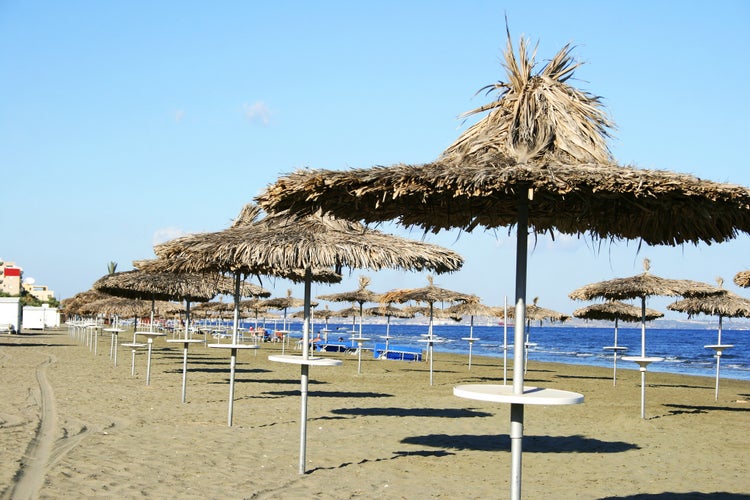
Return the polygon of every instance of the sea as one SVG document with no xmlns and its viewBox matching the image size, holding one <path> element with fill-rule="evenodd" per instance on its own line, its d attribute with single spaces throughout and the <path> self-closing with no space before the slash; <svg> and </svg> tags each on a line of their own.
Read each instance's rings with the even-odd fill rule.
<svg viewBox="0 0 750 500">
<path fill-rule="evenodd" d="M 532 326 L 528 330 L 528 342 L 535 345 L 529 348 L 528 360 L 608 367 L 612 367 L 613 353 L 602 348 L 614 344 L 614 327 Z M 664 361 L 649 364 L 648 371 L 714 377 L 716 370 L 716 357 L 714 351 L 703 346 L 717 344 L 717 329 L 646 328 L 646 356 L 664 357 Z M 472 354 L 497 358 L 502 371 L 502 358 L 513 359 L 514 327 L 499 325 L 474 325 L 471 331 L 469 324 L 433 325 L 433 336 L 440 341 L 433 344 L 436 357 L 441 351 L 469 355 L 469 342 L 461 339 L 471 336 L 480 339 L 473 342 Z M 720 378 L 750 380 L 750 330 L 734 330 L 724 328 L 720 343 L 734 345 L 721 354 Z M 370 348 L 374 342 L 383 343 L 388 328 L 391 346 L 425 347 L 424 339 L 429 327 L 421 324 L 391 324 L 389 328 L 384 324 L 366 324 L 362 324 L 362 335 L 371 339 Z M 641 328 L 619 327 L 617 345 L 629 348 L 624 355 L 641 355 Z M 321 330 L 328 329 L 328 340 L 350 339 L 353 323 L 328 323 L 327 329 L 323 324 L 313 324 L 314 335 L 318 336 Z M 292 338 L 302 338 L 301 323 L 292 323 L 286 326 Z M 635 363 L 618 360 L 618 369 L 639 369 Z M 254 325 L 254 321 L 246 321 L 240 325 L 246 328 Z M 275 328 L 273 324 L 266 324 L 267 329 Z M 358 335 L 359 327 L 357 323 L 355 327 Z M 511 347 L 505 351 L 504 345 Z"/>
</svg>

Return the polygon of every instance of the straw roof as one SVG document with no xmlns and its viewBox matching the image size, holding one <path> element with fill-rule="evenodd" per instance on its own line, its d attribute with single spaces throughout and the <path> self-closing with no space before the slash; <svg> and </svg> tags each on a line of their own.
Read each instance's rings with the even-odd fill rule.
<svg viewBox="0 0 750 500">
<path fill-rule="evenodd" d="M 580 318 L 591 320 L 606 320 L 611 321 L 616 320 L 628 322 L 640 322 L 643 318 L 641 308 L 618 301 L 610 300 L 605 302 L 593 304 L 582 308 L 577 309 L 573 312 L 573 316 Z M 654 309 L 647 308 L 646 313 L 645 320 L 650 321 L 664 316 L 664 314 Z"/>
<path fill-rule="evenodd" d="M 382 304 L 394 303 L 402 303 L 410 301 L 422 302 L 430 304 L 437 302 L 475 302 L 479 300 L 477 296 L 450 290 L 435 286 L 433 280 L 433 276 L 427 276 L 428 285 L 425 287 L 410 289 L 400 289 L 389 291 L 382 295 L 380 300 Z"/>
<path fill-rule="evenodd" d="M 570 292 L 569 297 L 576 300 L 591 300 L 597 298 L 620 300 L 639 298 L 651 296 L 675 296 L 692 297 L 723 293 L 724 291 L 705 283 L 689 280 L 682 280 L 662 278 L 645 272 L 635 276 L 624 278 L 618 278 L 587 285 Z"/>
<path fill-rule="evenodd" d="M 449 314 L 460 317 L 463 316 L 475 316 L 498 317 L 503 315 L 503 312 L 499 308 L 488 306 L 479 302 L 465 302 L 452 305 L 446 310 Z"/>
<path fill-rule="evenodd" d="M 360 224 L 317 215 L 300 218 L 286 214 L 276 214 L 250 224 L 241 224 L 220 232 L 196 234 L 176 239 L 156 246 L 154 251 L 165 263 L 165 269 L 183 272 L 215 271 L 278 276 L 298 281 L 304 280 L 304 270 L 310 270 L 314 281 L 330 281 L 332 270 L 338 273 L 342 267 L 379 269 L 386 268 L 398 268 L 439 272 L 455 271 L 464 263 L 459 255 L 441 247 L 398 237 L 367 228 Z"/>
<path fill-rule="evenodd" d="M 232 293 L 234 288 L 232 281 L 217 274 L 213 276 L 201 274 L 182 274 L 163 272 L 149 272 L 139 269 L 105 275 L 94 283 L 94 289 L 113 295 L 128 298 L 136 298 L 160 300 L 187 300 L 193 302 L 201 302 L 209 300 L 219 293 L 225 294 Z M 243 289 L 245 296 L 270 295 L 268 291 L 257 285 L 245 283 Z"/>
<path fill-rule="evenodd" d="M 671 304 L 667 305 L 667 309 L 680 312 L 687 313 L 689 318 L 701 314 L 713 316 L 730 317 L 734 318 L 739 317 L 750 317 L 750 300 L 728 291 L 724 294 L 704 297 L 696 297 L 679 300 Z"/>
<path fill-rule="evenodd" d="M 366 308 L 365 313 L 369 315 L 376 316 L 382 316 L 398 318 L 409 318 L 414 317 L 414 313 L 408 310 L 399 308 L 390 304 Z"/>
<path fill-rule="evenodd" d="M 565 322 L 570 316 L 556 311 L 538 306 L 539 297 L 535 297 L 532 304 L 526 306 L 525 315 L 526 321 L 537 321 L 541 322 L 544 321 L 557 322 L 555 321 Z M 514 318 L 515 310 L 514 308 L 508 308 L 508 318 Z"/>
<path fill-rule="evenodd" d="M 530 230 L 538 234 L 555 230 L 566 234 L 588 234 L 595 239 L 640 239 L 649 244 L 677 245 L 688 242 L 721 242 L 736 236 L 739 231 L 750 232 L 750 190 L 742 186 L 712 182 L 685 174 L 617 165 L 611 156 L 606 143 L 611 123 L 597 98 L 568 84 L 579 64 L 574 61 L 568 44 L 536 72 L 535 52 L 531 52 L 523 38 L 516 56 L 509 34 L 505 57 L 506 79 L 481 90 L 498 92 L 498 99 L 467 114 L 490 112 L 460 136 L 435 162 L 418 165 L 403 164 L 346 170 L 304 169 L 283 176 L 254 199 L 267 211 L 289 210 L 300 214 L 323 213 L 368 223 L 390 220 L 436 232 L 442 229 L 515 226 L 521 201 L 528 203 Z"/>
<path fill-rule="evenodd" d="M 359 281 L 359 286 L 357 290 L 316 296 L 319 299 L 334 302 L 355 302 L 361 304 L 368 302 L 378 302 L 381 296 L 382 295 L 368 289 L 367 287 L 370 282 L 370 278 L 364 276 L 360 276 Z"/>
<path fill-rule="evenodd" d="M 736 285 L 745 288 L 750 287 L 750 270 L 746 270 L 738 272 L 735 276 L 733 280 Z"/>
</svg>

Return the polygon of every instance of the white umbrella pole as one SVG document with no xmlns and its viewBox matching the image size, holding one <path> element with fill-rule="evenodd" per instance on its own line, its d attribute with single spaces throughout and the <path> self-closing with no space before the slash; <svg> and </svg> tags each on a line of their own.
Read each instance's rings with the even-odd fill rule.
<svg viewBox="0 0 750 500">
<path fill-rule="evenodd" d="M 528 205 L 526 199 L 521 199 L 518 208 L 517 240 L 516 251 L 516 272 L 514 346 L 513 381 L 513 393 L 519 395 L 523 393 L 524 387 L 524 334 L 528 238 Z M 522 474 L 522 450 L 524 405 L 515 403 L 511 407 L 510 415 L 511 423 L 510 433 L 511 443 L 511 500 L 520 500 L 521 496 Z"/>
<path fill-rule="evenodd" d="M 430 380 L 430 385 L 433 386 L 433 304 L 434 303 L 430 302 L 430 316 L 429 320 L 428 341 L 428 354 L 429 358 Z"/>
<path fill-rule="evenodd" d="M 715 401 L 719 400 L 718 399 L 719 389 L 720 371 L 721 351 L 720 348 L 716 352 L 716 370 L 715 393 Z M 718 332 L 717 345 L 721 346 L 722 322 L 723 320 L 721 315 L 719 315 L 719 321 Z"/>
<path fill-rule="evenodd" d="M 473 341 L 469 341 L 469 352 L 468 367 L 469 371 L 471 369 L 472 357 L 472 351 Z M 471 315 L 470 318 L 470 338 L 473 338 L 473 325 L 474 327 L 473 315 Z"/>
<path fill-rule="evenodd" d="M 613 386 L 616 386 L 617 360 L 618 349 L 617 351 L 618 344 L 618 319 L 619 318 L 615 317 L 614 340 L 614 345 L 615 349 L 613 349 Z"/>
<path fill-rule="evenodd" d="M 231 347 L 230 370 L 230 385 L 228 411 L 228 426 L 232 426 L 233 418 L 233 407 L 235 383 L 235 374 L 237 351 L 235 347 Z M 234 321 L 232 337 L 232 346 L 237 345 L 237 328 L 239 315 L 240 291 L 240 284 L 241 278 L 239 272 L 235 273 L 234 306 Z"/>
<path fill-rule="evenodd" d="M 300 441 L 299 474 L 305 474 L 306 456 L 306 437 L 308 386 L 309 378 L 309 365 L 304 363 L 301 366 L 301 416 Z M 311 272 L 309 268 L 305 270 L 303 328 L 303 359 L 309 359 L 309 326 L 310 314 L 311 292 Z"/>
<path fill-rule="evenodd" d="M 646 335 L 645 319 L 646 315 L 646 300 L 644 295 L 642 298 L 642 311 L 641 334 L 641 357 L 644 358 L 646 357 L 645 351 Z M 641 375 L 641 418 L 645 420 L 645 404 L 646 370 L 646 366 L 642 365 L 640 369 Z"/>
<path fill-rule="evenodd" d="M 182 388 L 182 403 L 186 403 L 186 382 L 187 366 L 188 348 L 188 344 L 186 341 L 183 345 L 183 365 Z M 190 301 L 186 299 L 186 315 L 185 336 L 185 340 L 189 339 L 190 308 Z"/>
<path fill-rule="evenodd" d="M 504 333 L 503 350 L 503 384 L 507 386 L 507 353 L 508 349 L 507 344 L 507 335 L 508 331 L 507 326 L 507 307 L 508 309 L 507 300 L 507 294 L 504 298 L 504 314 L 503 329 Z"/>
</svg>

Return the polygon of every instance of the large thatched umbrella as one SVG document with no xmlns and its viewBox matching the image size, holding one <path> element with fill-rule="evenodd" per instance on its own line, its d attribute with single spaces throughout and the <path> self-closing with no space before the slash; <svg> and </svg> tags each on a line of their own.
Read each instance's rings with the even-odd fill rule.
<svg viewBox="0 0 750 500">
<path fill-rule="evenodd" d="M 526 300 L 527 235 L 531 233 L 587 234 L 596 240 L 638 239 L 647 244 L 678 245 L 684 243 L 721 242 L 735 237 L 739 231 L 750 232 L 750 190 L 740 186 L 708 182 L 689 175 L 619 166 L 613 159 L 606 143 L 611 122 L 597 98 L 568 84 L 578 64 L 572 59 L 572 46 L 566 45 L 537 72 L 534 53 L 523 38 L 517 56 L 508 35 L 505 63 L 508 78 L 484 88 L 499 93 L 498 99 L 469 113 L 490 112 L 462 135 L 434 163 L 353 169 L 345 171 L 304 169 L 282 177 L 256 199 L 264 209 L 314 213 L 317 209 L 335 216 L 368 222 L 391 220 L 437 232 L 442 229 L 459 228 L 470 231 L 479 226 L 490 228 L 517 225 L 516 307 L 516 335 L 522 335 L 524 322 L 523 307 Z M 523 404 L 541 401 L 525 394 L 522 369 L 515 365 L 511 409 L 512 470 L 511 497 L 520 499 Z M 515 343 L 516 359 L 521 359 L 523 344 L 521 337 Z M 462 395 L 482 397 L 481 392 L 461 391 Z M 500 394 L 495 399 L 507 401 L 511 399 Z M 563 395 L 555 401 L 569 401 Z"/>
<path fill-rule="evenodd" d="M 430 378 L 430 385 L 433 385 L 433 357 L 434 351 L 433 346 L 436 340 L 433 336 L 433 319 L 435 315 L 434 304 L 437 302 L 445 303 L 468 302 L 476 302 L 479 300 L 477 296 L 463 293 L 435 286 L 433 280 L 432 276 L 428 276 L 428 285 L 424 287 L 409 289 L 398 289 L 387 292 L 381 296 L 381 303 L 385 304 L 394 303 L 403 303 L 411 301 L 428 304 L 429 310 L 429 317 L 428 332 L 426 340 L 428 348 Z"/>
<path fill-rule="evenodd" d="M 727 291 L 723 294 L 701 297 L 696 297 L 679 300 L 666 307 L 671 310 L 687 313 L 689 317 L 702 314 L 718 316 L 718 331 L 716 344 L 703 346 L 707 348 L 714 350 L 716 359 L 715 392 L 715 400 L 718 400 L 720 373 L 720 362 L 723 351 L 734 346 L 730 344 L 722 344 L 722 328 L 723 318 L 750 317 L 750 300 Z M 723 280 L 719 277 L 719 288 L 723 285 Z"/>
<path fill-rule="evenodd" d="M 643 318 L 641 308 L 615 300 L 607 300 L 606 302 L 593 304 L 573 311 L 573 316 L 589 320 L 601 320 L 614 321 L 614 342 L 612 346 L 606 346 L 602 349 L 613 351 L 613 385 L 616 385 L 617 361 L 619 351 L 626 351 L 627 347 L 618 346 L 618 325 L 619 321 L 632 322 L 638 322 Z M 657 318 L 663 317 L 663 313 L 655 310 L 646 308 L 645 317 L 646 321 L 650 321 Z"/>
<path fill-rule="evenodd" d="M 241 269 L 256 274 L 265 274 L 290 278 L 304 282 L 304 310 L 302 356 L 286 355 L 268 357 L 273 361 L 301 365 L 301 430 L 299 472 L 305 472 L 307 404 L 309 372 L 310 365 L 338 365 L 341 361 L 329 358 L 316 358 L 309 355 L 311 284 L 317 270 L 338 271 L 343 267 L 377 269 L 388 268 L 448 272 L 457 270 L 464 263 L 458 254 L 443 248 L 390 235 L 367 228 L 360 224 L 317 215 L 301 218 L 287 214 L 276 214 L 251 223 L 241 224 L 218 233 L 206 234 L 194 239 L 187 245 L 167 242 L 155 248 L 156 254 L 170 262 L 181 258 L 186 271 L 206 265 L 221 268 Z M 299 269 L 304 273 L 299 280 Z"/>
<path fill-rule="evenodd" d="M 468 369 L 471 370 L 473 342 L 480 340 L 480 339 L 473 336 L 474 322 L 474 316 L 497 316 L 498 312 L 498 309 L 481 303 L 477 301 L 478 302 L 465 302 L 453 305 L 446 310 L 447 314 L 455 315 L 459 317 L 470 316 L 470 333 L 469 337 L 463 337 L 462 340 L 468 341 L 469 343 Z"/>
<path fill-rule="evenodd" d="M 641 418 L 645 418 L 645 376 L 647 367 L 650 363 L 662 361 L 663 358 L 646 356 L 646 298 L 653 296 L 666 296 L 699 297 L 724 293 L 724 291 L 707 284 L 690 280 L 662 278 L 649 273 L 650 265 L 649 259 L 644 259 L 644 273 L 630 277 L 614 279 L 590 284 L 575 290 L 569 294 L 570 299 L 581 300 L 589 300 L 600 298 L 611 300 L 640 299 L 641 303 L 641 347 L 640 356 L 634 356 L 622 357 L 627 361 L 633 361 L 639 365 L 641 373 Z"/>
</svg>

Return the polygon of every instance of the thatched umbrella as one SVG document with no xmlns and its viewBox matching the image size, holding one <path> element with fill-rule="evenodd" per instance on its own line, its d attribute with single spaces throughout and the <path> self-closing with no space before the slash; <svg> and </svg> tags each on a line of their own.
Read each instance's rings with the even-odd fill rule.
<svg viewBox="0 0 750 500">
<path fill-rule="evenodd" d="M 641 347 L 640 356 L 634 356 L 622 357 L 627 361 L 633 361 L 639 365 L 641 373 L 641 418 L 645 418 L 645 374 L 649 363 L 662 361 L 663 358 L 646 356 L 646 298 L 653 296 L 666 296 L 699 297 L 724 293 L 724 291 L 707 284 L 690 280 L 670 279 L 662 278 L 649 273 L 650 265 L 649 259 L 644 259 L 644 273 L 630 277 L 614 279 L 590 284 L 575 290 L 569 294 L 570 299 L 581 300 L 591 300 L 597 298 L 602 298 L 612 300 L 641 299 Z"/>
<path fill-rule="evenodd" d="M 735 237 L 739 231 L 750 232 L 750 191 L 744 187 L 705 181 L 689 175 L 621 166 L 615 163 L 606 144 L 611 123 L 598 98 L 569 84 L 577 65 L 572 56 L 572 46 L 566 45 L 537 72 L 534 55 L 523 38 L 517 56 L 509 37 L 504 59 L 508 78 L 484 88 L 499 93 L 498 99 L 469 113 L 490 113 L 466 131 L 434 162 L 422 165 L 400 165 L 346 170 L 300 170 L 281 178 L 255 199 L 266 211 L 291 210 L 301 214 L 318 211 L 367 223 L 390 220 L 436 232 L 442 229 L 459 228 L 470 231 L 479 226 L 490 228 L 517 225 L 516 309 L 517 336 L 523 332 L 526 285 L 527 237 L 529 233 L 587 234 L 602 240 L 638 239 L 647 244 L 678 245 L 684 243 L 721 242 Z M 530 396 L 511 401 L 512 454 L 511 497 L 520 499 L 523 402 L 539 402 Z M 514 366 L 513 394 L 524 395 L 523 373 Z M 522 358 L 522 337 L 515 342 L 516 359 Z M 472 397 L 471 391 L 461 391 L 462 395 Z M 498 394 L 497 400 L 510 399 Z M 568 401 L 562 394 L 558 402 Z"/>
<path fill-rule="evenodd" d="M 390 303 L 388 304 L 372 307 L 365 310 L 367 314 L 375 316 L 386 316 L 386 334 L 383 338 L 385 339 L 385 350 L 382 355 L 382 359 L 388 359 L 389 342 L 391 338 L 390 333 L 391 317 L 400 318 L 409 318 L 414 317 L 414 313 L 394 306 L 394 305 Z"/>
<path fill-rule="evenodd" d="M 269 356 L 272 361 L 297 364 L 301 367 L 301 393 L 302 405 L 299 473 L 305 472 L 307 404 L 309 372 L 310 365 L 338 365 L 341 361 L 328 358 L 317 358 L 309 356 L 309 340 L 311 284 L 317 270 L 338 271 L 343 267 L 372 269 L 397 268 L 421 271 L 448 272 L 457 270 L 464 263 L 458 254 L 443 248 L 390 235 L 367 228 L 360 224 L 335 219 L 317 214 L 302 218 L 286 214 L 268 215 L 255 222 L 242 224 L 218 233 L 205 234 L 195 238 L 188 244 L 168 242 L 155 248 L 157 255 L 171 262 L 175 259 L 184 259 L 185 270 L 205 266 L 245 270 L 254 274 L 266 274 L 304 281 L 304 308 L 306 312 L 303 327 L 302 356 Z M 299 269 L 304 273 L 299 280 Z"/>
<path fill-rule="evenodd" d="M 716 344 L 703 346 L 707 348 L 714 350 L 716 359 L 715 392 L 715 400 L 718 400 L 720 373 L 720 362 L 723 351 L 734 346 L 729 344 L 722 344 L 722 328 L 723 318 L 750 317 L 750 300 L 727 291 L 723 294 L 701 297 L 696 297 L 679 300 L 666 307 L 671 310 L 687 313 L 689 317 L 702 314 L 718 316 L 718 331 Z M 719 289 L 723 284 L 723 279 L 718 279 Z M 737 282 L 737 276 L 734 281 Z"/>
<path fill-rule="evenodd" d="M 316 296 L 319 299 L 334 302 L 350 302 L 359 304 L 359 335 L 362 336 L 362 325 L 363 307 L 364 303 L 373 302 L 378 302 L 380 298 L 381 294 L 371 291 L 367 287 L 371 281 L 369 277 L 360 276 L 358 289 L 350 291 Z"/>
<path fill-rule="evenodd" d="M 283 353 L 288 336 L 287 325 L 287 313 L 289 308 L 292 308 L 304 306 L 304 299 L 292 297 L 292 290 L 288 289 L 285 297 L 278 297 L 267 299 L 262 304 L 271 309 L 283 310 L 282 343 L 282 353 Z"/>
<path fill-rule="evenodd" d="M 524 354 L 524 374 L 527 370 L 529 348 L 538 345 L 530 342 L 530 329 L 532 321 L 537 321 L 541 325 L 544 321 L 548 321 L 552 323 L 559 321 L 564 322 L 569 319 L 568 315 L 546 308 L 540 307 L 538 304 L 539 297 L 534 297 L 532 305 L 526 306 L 525 313 L 526 322 L 525 327 Z M 513 318 L 515 315 L 514 309 L 508 310 L 508 316 Z"/>
<path fill-rule="evenodd" d="M 359 339 L 355 339 L 358 343 L 358 374 L 361 373 L 361 365 L 362 343 L 365 341 L 362 335 L 363 317 L 363 304 L 369 302 L 377 302 L 381 295 L 368 289 L 367 287 L 372 279 L 364 276 L 360 276 L 358 289 L 350 291 L 331 294 L 320 295 L 316 298 L 323 300 L 334 302 L 350 302 L 359 304 Z"/>
<path fill-rule="evenodd" d="M 614 342 L 612 346 L 607 346 L 602 349 L 613 351 L 613 385 L 616 385 L 617 360 L 619 352 L 627 350 L 627 347 L 618 346 L 618 325 L 619 321 L 632 322 L 639 322 L 642 318 L 642 312 L 640 308 L 615 300 L 607 300 L 606 302 L 594 304 L 578 309 L 573 312 L 573 316 L 589 320 L 601 320 L 614 321 Z M 645 312 L 645 320 L 650 321 L 657 318 L 663 317 L 663 313 L 656 310 L 647 308 Z"/>
<path fill-rule="evenodd" d="M 464 337 L 461 339 L 469 342 L 469 346 L 468 369 L 471 370 L 472 356 L 472 348 L 474 342 L 481 339 L 473 337 L 474 321 L 474 316 L 497 316 L 499 309 L 485 305 L 479 302 L 464 302 L 449 307 L 446 312 L 449 314 L 458 316 L 459 318 L 465 316 L 470 316 L 470 333 L 469 337 Z"/>
<path fill-rule="evenodd" d="M 435 315 L 434 304 L 437 302 L 445 303 L 468 302 L 475 302 L 479 300 L 477 296 L 463 293 L 435 286 L 433 280 L 432 276 L 427 276 L 428 285 L 424 287 L 411 289 L 400 289 L 389 291 L 382 295 L 381 299 L 381 303 L 385 304 L 392 303 L 403 303 L 411 301 L 428 304 L 429 308 L 429 317 L 428 332 L 426 340 L 428 346 L 428 350 L 430 377 L 430 385 L 433 385 L 433 345 L 436 341 L 433 336 L 433 319 Z"/>
</svg>

